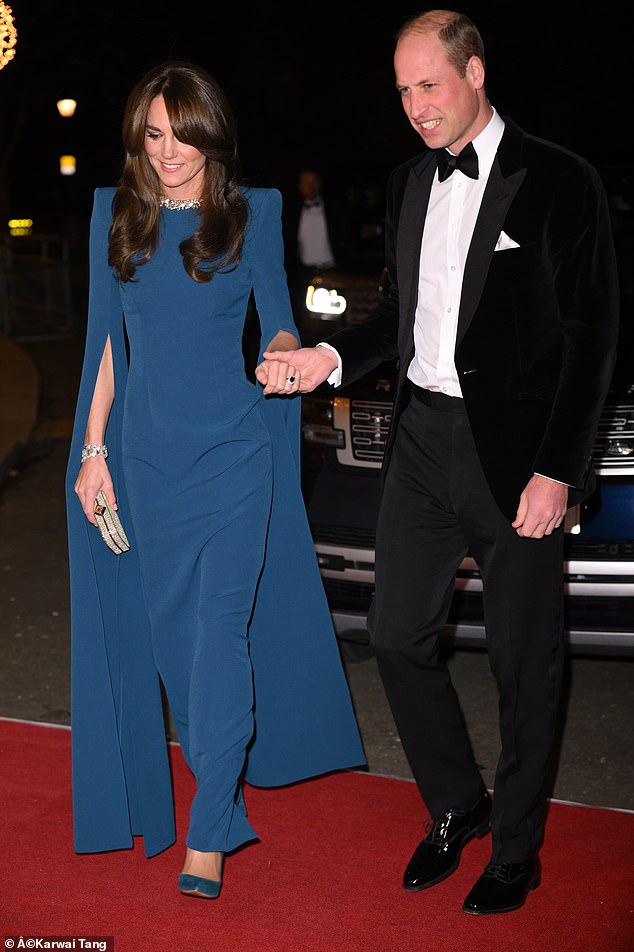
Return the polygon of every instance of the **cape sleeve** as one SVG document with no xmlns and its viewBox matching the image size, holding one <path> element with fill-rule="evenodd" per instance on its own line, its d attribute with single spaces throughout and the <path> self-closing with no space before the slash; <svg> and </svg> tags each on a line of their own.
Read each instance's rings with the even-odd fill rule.
<svg viewBox="0 0 634 952">
<path fill-rule="evenodd" d="M 157 853 L 174 841 L 174 819 L 160 687 L 151 648 L 149 624 L 142 593 L 138 561 L 121 464 L 121 430 L 127 372 L 127 362 L 123 318 L 118 282 L 108 265 L 108 239 L 114 189 L 95 190 L 89 249 L 90 276 L 88 318 L 85 350 L 66 476 L 66 490 L 71 606 L 71 717 L 73 764 L 73 811 L 76 852 L 93 852 L 131 847 L 133 835 L 144 835 L 146 855 Z M 115 485 L 120 517 L 130 540 L 131 550 L 117 557 L 106 547 L 97 529 L 87 521 L 74 491 L 86 426 L 101 358 L 108 336 L 112 344 L 115 384 L 115 396 L 105 436 L 109 451 L 108 463 Z"/>
<path fill-rule="evenodd" d="M 281 216 L 282 210 L 282 197 L 277 189 L 250 190 L 251 227 L 248 232 L 247 249 L 253 276 L 253 286 L 256 305 L 260 321 L 263 350 L 280 330 L 293 334 L 299 342 L 299 333 L 293 316 L 284 263 L 284 251 Z"/>
<path fill-rule="evenodd" d="M 273 494 L 264 565 L 258 587 L 250 629 L 255 698 L 255 737 L 249 753 L 245 778 L 254 785 L 276 786 L 326 772 L 365 765 L 365 758 L 318 564 L 301 489 L 300 474 L 300 397 L 261 397 L 262 414 L 270 435 L 273 454 Z M 259 190 L 251 199 L 254 224 L 249 250 L 255 295 L 264 345 L 280 330 L 287 330 L 300 338 L 293 319 L 283 262 L 283 247 L 280 215 L 282 198 L 277 190 Z"/>
</svg>

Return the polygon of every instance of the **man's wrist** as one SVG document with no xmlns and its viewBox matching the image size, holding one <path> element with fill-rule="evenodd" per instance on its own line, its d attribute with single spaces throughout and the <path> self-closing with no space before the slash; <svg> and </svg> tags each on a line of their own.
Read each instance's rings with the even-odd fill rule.
<svg viewBox="0 0 634 952">
<path fill-rule="evenodd" d="M 534 472 L 534 475 L 539 476 L 552 482 L 562 485 L 567 486 L 571 489 L 571 484 L 562 481 L 546 475 L 541 473 Z"/>
<path fill-rule="evenodd" d="M 334 347 L 325 342 L 319 342 L 316 347 L 325 351 L 329 351 L 335 360 L 336 361 L 331 372 L 327 378 L 327 382 L 333 386 L 338 388 L 341 384 L 342 372 L 342 362 L 339 354 Z"/>
</svg>

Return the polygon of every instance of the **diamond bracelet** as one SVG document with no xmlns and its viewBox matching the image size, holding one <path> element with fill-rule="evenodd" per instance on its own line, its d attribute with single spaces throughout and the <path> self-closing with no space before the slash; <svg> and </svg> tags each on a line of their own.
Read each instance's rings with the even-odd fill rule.
<svg viewBox="0 0 634 952">
<path fill-rule="evenodd" d="M 108 449 L 106 445 L 84 444 L 81 453 L 81 463 L 88 459 L 98 456 L 108 457 Z"/>
</svg>

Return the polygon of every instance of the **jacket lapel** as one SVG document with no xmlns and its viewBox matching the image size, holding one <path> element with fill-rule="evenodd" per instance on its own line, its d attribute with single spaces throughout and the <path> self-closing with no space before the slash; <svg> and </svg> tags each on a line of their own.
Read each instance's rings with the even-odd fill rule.
<svg viewBox="0 0 634 952">
<path fill-rule="evenodd" d="M 400 305 L 399 338 L 399 351 L 401 355 L 410 354 L 413 350 L 413 330 L 418 291 L 418 281 L 422 238 L 430 192 L 436 167 L 435 157 L 431 153 L 424 156 L 420 163 L 410 170 L 400 212 L 397 239 L 397 265 Z"/>
<path fill-rule="evenodd" d="M 526 173 L 526 168 L 520 167 L 522 131 L 506 119 L 506 127 L 488 179 L 466 260 L 458 322 L 457 343 L 461 341 L 472 319 L 479 302 L 496 244 L 504 225 L 510 205 Z"/>
</svg>

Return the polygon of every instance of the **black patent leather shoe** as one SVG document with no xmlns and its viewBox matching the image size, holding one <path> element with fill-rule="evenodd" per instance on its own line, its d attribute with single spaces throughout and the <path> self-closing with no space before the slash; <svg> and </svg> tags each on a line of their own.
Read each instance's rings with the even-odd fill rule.
<svg viewBox="0 0 634 952">
<path fill-rule="evenodd" d="M 462 848 L 475 836 L 482 837 L 490 830 L 491 798 L 486 790 L 470 811 L 449 810 L 436 819 L 429 821 L 427 835 L 415 851 L 405 871 L 403 882 L 404 888 L 409 891 L 418 891 L 435 885 L 453 873 L 458 867 Z"/>
<path fill-rule="evenodd" d="M 474 915 L 482 915 L 509 912 L 520 908 L 524 903 L 530 891 L 535 889 L 540 885 L 541 872 L 539 860 L 535 857 L 521 863 L 489 863 L 465 900 L 462 908 L 464 912 Z"/>
</svg>

